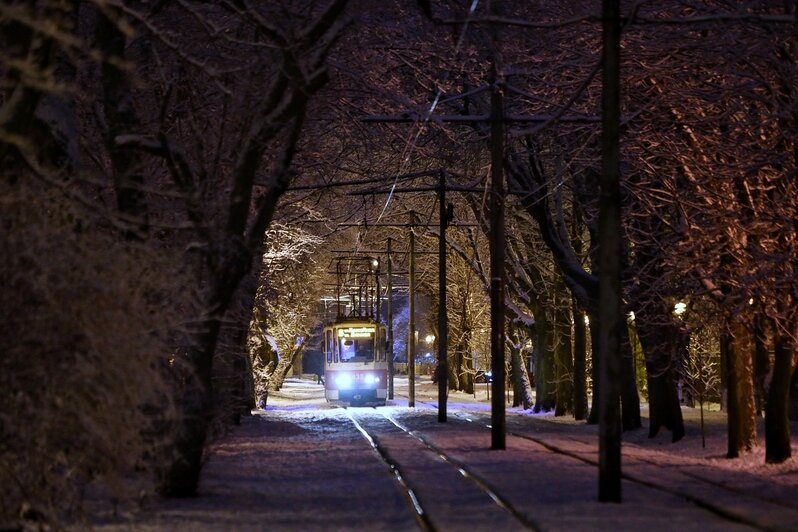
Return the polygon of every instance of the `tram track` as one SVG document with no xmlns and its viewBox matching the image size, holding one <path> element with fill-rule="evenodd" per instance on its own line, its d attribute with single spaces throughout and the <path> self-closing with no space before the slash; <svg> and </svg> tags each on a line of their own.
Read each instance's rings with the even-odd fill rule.
<svg viewBox="0 0 798 532">
<path fill-rule="evenodd" d="M 531 521 L 521 512 L 513 506 L 510 502 L 491 487 L 489 483 L 471 470 L 467 466 L 439 447 L 435 445 L 423 436 L 404 426 L 384 412 L 379 412 L 389 421 L 398 428 L 407 434 L 415 438 L 430 450 L 437 454 L 442 460 L 456 469 L 460 475 L 472 482 L 490 498 L 497 506 L 511 515 L 526 527 L 532 530 L 539 530 L 539 527 Z"/>
<path fill-rule="evenodd" d="M 515 523 L 517 528 L 532 530 L 540 530 L 539 526 L 534 523 L 493 488 L 486 480 L 482 478 L 467 466 L 423 436 L 412 430 L 396 420 L 387 413 L 379 409 L 374 409 L 382 418 L 386 420 L 402 434 L 415 440 L 442 462 L 456 471 L 458 475 L 490 500 L 493 505 L 506 515 L 508 520 Z M 424 530 L 437 530 L 431 518 L 423 497 L 411 484 L 407 475 L 403 474 L 401 464 L 393 458 L 389 449 L 381 443 L 379 435 L 372 429 L 371 433 L 355 417 L 349 409 L 344 408 L 346 414 L 358 430 L 371 445 L 390 469 L 402 488 L 410 505 L 413 509 L 420 527 Z"/>
<path fill-rule="evenodd" d="M 681 490 L 650 481 L 624 471 L 621 476 L 624 480 L 658 491 L 681 498 L 721 518 L 734 523 L 746 525 L 758 530 L 768 530 L 768 527 L 699 497 L 688 494 Z M 507 436 L 533 442 L 555 454 L 571 458 L 595 467 L 599 466 L 598 458 L 593 459 L 551 444 L 540 438 L 507 429 Z M 698 475 L 687 472 L 683 473 L 690 478 L 731 493 L 742 495 L 742 492 L 731 487 L 713 482 Z M 759 500 L 768 503 L 789 508 L 788 505 L 762 497 L 754 496 Z M 491 429 L 491 424 L 476 422 L 470 418 L 463 418 L 466 422 L 481 425 L 485 428 Z M 657 466 L 656 462 L 640 457 L 634 457 L 639 461 L 648 465 Z M 437 403 L 415 399 L 417 402 L 438 409 Z M 581 443 L 583 441 L 571 438 Z"/>
<path fill-rule="evenodd" d="M 377 436 L 371 434 L 357 421 L 348 408 L 344 407 L 337 407 L 344 411 L 355 427 L 368 442 L 375 451 L 390 470 L 395 479 L 402 489 L 402 493 L 409 505 L 413 509 L 413 514 L 420 529 L 426 532 L 433 532 L 435 528 L 430 521 L 428 513 L 425 512 L 414 490 L 408 483 L 403 475 L 399 464 L 394 460 L 390 456 L 386 449 L 381 445 Z"/>
</svg>

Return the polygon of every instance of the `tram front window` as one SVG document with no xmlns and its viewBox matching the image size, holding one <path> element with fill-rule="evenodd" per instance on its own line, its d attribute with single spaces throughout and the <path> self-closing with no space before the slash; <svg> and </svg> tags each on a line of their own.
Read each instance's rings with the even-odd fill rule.
<svg viewBox="0 0 798 532">
<path fill-rule="evenodd" d="M 371 338 L 365 338 L 361 339 L 340 339 L 340 354 L 342 362 L 370 362 L 374 360 L 373 341 Z"/>
</svg>

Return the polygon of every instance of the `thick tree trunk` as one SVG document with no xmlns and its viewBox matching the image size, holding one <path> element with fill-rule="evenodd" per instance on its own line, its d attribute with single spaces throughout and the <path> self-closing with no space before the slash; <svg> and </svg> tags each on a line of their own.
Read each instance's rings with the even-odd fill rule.
<svg viewBox="0 0 798 532">
<path fill-rule="evenodd" d="M 460 376 L 461 390 L 469 394 L 474 394 L 475 379 L 474 375 L 475 373 L 473 361 L 472 357 L 468 356 L 463 356 L 463 371 Z"/>
<path fill-rule="evenodd" d="M 754 345 L 754 383 L 756 415 L 759 416 L 765 409 L 767 393 L 766 381 L 769 371 L 769 358 L 765 327 L 765 318 L 762 314 L 757 313 L 754 319 L 754 331 L 753 335 Z"/>
<path fill-rule="evenodd" d="M 241 415 L 249 415 L 255 406 L 254 379 L 251 362 L 247 350 L 247 338 L 253 313 L 253 303 L 257 289 L 257 278 L 251 270 L 239 284 L 221 327 L 214 366 L 213 396 L 212 400 L 219 416 L 223 419 L 232 419 L 235 424 L 239 424 Z"/>
<path fill-rule="evenodd" d="M 300 364 L 306 338 L 302 338 L 304 339 L 290 351 L 286 356 L 281 356 L 279 361 L 276 366 L 271 378 L 269 390 L 276 391 L 281 389 L 291 369 Z"/>
<path fill-rule="evenodd" d="M 633 351 L 631 347 L 628 328 L 624 318 L 620 333 L 621 364 L 621 409 L 622 427 L 624 431 L 633 430 L 642 427 L 642 423 L 640 411 L 640 399 L 637 387 L 637 382 Z"/>
<path fill-rule="evenodd" d="M 520 367 L 520 349 L 514 342 L 510 348 L 511 358 L 510 371 L 509 375 L 512 387 L 512 407 L 518 407 L 521 403 L 521 390 Z"/>
<path fill-rule="evenodd" d="M 301 377 L 305 373 L 304 362 L 303 356 L 299 355 L 294 357 L 294 360 L 291 369 L 292 374 L 297 377 Z"/>
<path fill-rule="evenodd" d="M 514 344 L 512 351 L 512 365 L 513 387 L 514 394 L 513 401 L 513 406 L 521 406 L 525 410 L 533 407 L 533 402 L 531 386 L 529 377 L 521 347 Z"/>
<path fill-rule="evenodd" d="M 574 376 L 573 380 L 574 392 L 574 418 L 577 420 L 587 419 L 588 409 L 586 379 L 586 367 L 587 351 L 586 326 L 582 314 L 579 310 L 574 299 L 573 309 L 574 323 Z"/>
<path fill-rule="evenodd" d="M 212 417 L 212 377 L 213 357 L 220 329 L 220 319 L 209 319 L 200 327 L 202 332 L 188 352 L 194 373 L 190 373 L 182 384 L 181 397 L 181 408 L 182 420 L 174 441 L 174 448 L 169 450 L 171 455 L 164 469 L 159 472 L 159 492 L 166 497 L 190 497 L 196 495 L 202 464 L 203 451 Z"/>
<path fill-rule="evenodd" d="M 752 334 L 740 320 L 731 317 L 728 326 L 730 336 L 727 353 L 728 413 L 728 448 L 727 457 L 732 458 L 738 457 L 740 453 L 750 451 L 756 444 L 756 414 L 754 400 L 753 371 L 753 355 Z"/>
<path fill-rule="evenodd" d="M 647 307 L 651 309 L 650 313 L 637 311 L 635 321 L 638 337 L 645 353 L 650 410 L 649 437 L 654 438 L 662 426 L 672 432 L 672 441 L 678 441 L 684 436 L 685 430 L 678 393 L 678 366 L 680 362 L 684 339 L 684 335 L 678 326 L 673 324 L 669 310 L 664 302 L 654 307 L 654 302 L 648 302 Z"/>
<path fill-rule="evenodd" d="M 469 394 L 474 394 L 474 369 L 473 360 L 470 354 L 471 333 L 466 322 L 465 314 L 466 310 L 465 304 L 462 309 L 463 314 L 460 326 L 461 335 L 455 348 L 453 369 L 456 373 L 456 377 L 457 389 Z"/>
<path fill-rule="evenodd" d="M 543 311 L 536 318 L 536 340 L 534 348 L 535 370 L 535 391 L 536 395 L 534 413 L 547 412 L 555 408 L 556 404 L 556 385 L 553 356 L 553 334 L 552 325 Z"/>
<path fill-rule="evenodd" d="M 221 329 L 221 321 L 229 307 L 240 282 L 253 266 L 253 255 L 235 239 L 231 238 L 215 246 L 209 246 L 210 254 L 205 258 L 210 287 L 204 307 L 209 316 L 199 328 L 200 332 L 189 348 L 189 358 L 194 374 L 186 383 L 182 392 L 183 421 L 174 443 L 175 447 L 170 462 L 160 476 L 158 489 L 162 495 L 173 497 L 195 496 L 198 485 L 204 447 L 213 414 L 213 366 Z"/>
<path fill-rule="evenodd" d="M 789 413 L 789 396 L 791 379 L 794 366 L 794 343 L 789 335 L 777 330 L 775 340 L 775 358 L 772 378 L 767 399 L 765 421 L 766 463 L 782 463 L 791 457 L 791 447 Z"/>
<path fill-rule="evenodd" d="M 565 287 L 561 286 L 559 292 L 562 297 L 558 303 L 555 321 L 555 346 L 556 394 L 556 401 L 555 416 L 561 416 L 573 413 L 574 409 L 574 385 L 573 374 L 574 368 L 571 338 L 571 325 L 572 317 L 569 306 L 564 305 L 569 299 L 565 291 Z"/>
</svg>

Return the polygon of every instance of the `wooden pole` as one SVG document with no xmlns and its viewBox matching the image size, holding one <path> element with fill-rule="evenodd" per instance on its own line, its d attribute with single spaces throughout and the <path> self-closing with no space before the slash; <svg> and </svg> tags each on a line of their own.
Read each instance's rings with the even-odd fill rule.
<svg viewBox="0 0 798 532">
<path fill-rule="evenodd" d="M 491 357 L 492 385 L 491 415 L 492 429 L 492 449 L 505 449 L 506 422 L 504 398 L 505 378 L 505 363 L 504 359 L 505 333 L 504 327 L 505 317 L 504 287 L 505 273 L 504 263 L 505 245 L 505 221 L 504 214 L 505 192 L 503 167 L 504 149 L 503 99 L 499 82 L 498 60 L 494 58 L 492 70 L 491 111 L 491 183 L 490 206 L 490 251 Z"/>
<path fill-rule="evenodd" d="M 438 323 L 438 406 L 438 421 L 442 423 L 447 422 L 448 363 L 447 349 L 448 339 L 446 277 L 446 229 L 448 222 L 446 210 L 446 173 L 442 169 L 439 174 L 439 188 L 438 192 L 439 208 L 439 288 Z"/>
<path fill-rule="evenodd" d="M 620 403 L 621 379 L 621 328 L 626 326 L 621 303 L 621 215 L 619 135 L 620 131 L 620 0 L 603 0 L 602 136 L 601 140 L 602 168 L 600 188 L 599 241 L 599 306 L 601 313 L 599 340 L 599 367 L 600 371 L 599 412 L 599 502 L 621 502 L 621 426 Z"/>
<path fill-rule="evenodd" d="M 414 226 L 416 222 L 415 211 L 410 211 L 410 233 L 409 270 L 409 313 L 408 334 L 407 347 L 408 351 L 407 355 L 408 367 L 409 394 L 408 407 L 415 407 L 415 354 L 416 348 L 415 327 L 415 247 Z"/>
<path fill-rule="evenodd" d="M 388 386 L 388 399 L 394 399 L 394 357 L 393 350 L 394 342 L 393 319 L 393 308 L 392 259 L 391 250 L 392 238 L 388 237 L 387 245 L 388 277 L 387 285 L 388 297 L 388 347 L 387 351 L 388 357 L 388 373 L 389 377 Z"/>
</svg>

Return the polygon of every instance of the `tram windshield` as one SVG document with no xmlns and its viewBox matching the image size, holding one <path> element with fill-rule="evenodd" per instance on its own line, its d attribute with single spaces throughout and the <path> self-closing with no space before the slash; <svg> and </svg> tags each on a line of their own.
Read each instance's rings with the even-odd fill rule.
<svg viewBox="0 0 798 532">
<path fill-rule="evenodd" d="M 340 357 L 342 362 L 369 362 L 374 360 L 374 355 L 373 340 L 370 338 L 340 338 Z"/>
</svg>

